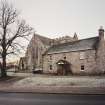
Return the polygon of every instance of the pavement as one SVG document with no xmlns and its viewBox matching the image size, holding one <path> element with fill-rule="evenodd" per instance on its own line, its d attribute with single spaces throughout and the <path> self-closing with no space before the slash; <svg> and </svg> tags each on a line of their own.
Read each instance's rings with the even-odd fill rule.
<svg viewBox="0 0 105 105">
<path fill-rule="evenodd" d="M 0 88 L 0 92 L 11 93 L 45 93 L 43 94 L 49 93 L 50 94 L 51 93 L 56 94 L 60 93 L 58 94 L 66 94 L 64 93 L 69 94 L 104 94 L 105 96 L 105 88 L 101 88 L 91 87 L 93 88 L 89 87 L 72 87 L 68 86 L 67 88 L 67 86 L 65 87 L 61 86 L 63 87 L 53 86 L 49 86 L 51 87 L 45 86 L 37 86 L 33 88 L 29 87 L 31 88 L 23 87 L 25 88 L 16 88 L 6 87 Z"/>
</svg>

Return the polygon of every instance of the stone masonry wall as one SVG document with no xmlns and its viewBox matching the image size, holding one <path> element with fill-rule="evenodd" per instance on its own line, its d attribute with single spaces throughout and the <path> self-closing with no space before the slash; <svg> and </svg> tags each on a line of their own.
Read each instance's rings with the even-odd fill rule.
<svg viewBox="0 0 105 105">
<path fill-rule="evenodd" d="M 76 52 L 62 53 L 49 55 L 45 55 L 43 58 L 43 72 L 46 73 L 57 73 L 57 65 L 56 63 L 60 60 L 64 60 L 65 55 L 66 57 L 66 61 L 68 61 L 71 65 L 71 69 L 74 75 L 75 74 L 83 74 L 87 75 L 89 74 L 93 74 L 97 73 L 96 68 L 96 51 L 94 50 L 89 50 L 85 51 L 81 51 Z M 84 52 L 84 59 L 80 59 L 81 52 L 82 53 Z M 84 65 L 84 70 L 81 70 L 81 65 Z M 50 70 L 50 65 L 52 65 L 52 70 Z M 52 61 L 51 59 L 52 56 Z"/>
<path fill-rule="evenodd" d="M 40 40 L 36 35 L 34 39 L 34 35 L 30 42 L 29 46 L 28 46 L 26 55 L 25 55 L 27 58 L 27 66 L 28 70 L 31 70 L 32 72 L 33 67 L 37 68 L 39 68 L 37 69 L 42 68 L 42 55 L 46 50 L 48 47 L 48 46 L 43 44 L 41 40 Z"/>
</svg>

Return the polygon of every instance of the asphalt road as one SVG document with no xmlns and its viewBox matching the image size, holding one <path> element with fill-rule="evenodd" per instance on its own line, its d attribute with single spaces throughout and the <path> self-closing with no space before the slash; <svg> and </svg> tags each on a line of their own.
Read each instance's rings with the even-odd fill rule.
<svg viewBox="0 0 105 105">
<path fill-rule="evenodd" d="M 105 105 L 105 95 L 78 95 L 62 94 L 39 94 L 23 93 L 0 93 L 0 105 Z"/>
</svg>

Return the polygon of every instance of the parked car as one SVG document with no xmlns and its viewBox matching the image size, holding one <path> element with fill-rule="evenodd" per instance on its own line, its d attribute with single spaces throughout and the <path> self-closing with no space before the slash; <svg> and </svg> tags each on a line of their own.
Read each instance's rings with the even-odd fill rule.
<svg viewBox="0 0 105 105">
<path fill-rule="evenodd" d="M 40 68 L 33 68 L 32 71 L 33 74 L 42 74 L 42 69 Z"/>
</svg>

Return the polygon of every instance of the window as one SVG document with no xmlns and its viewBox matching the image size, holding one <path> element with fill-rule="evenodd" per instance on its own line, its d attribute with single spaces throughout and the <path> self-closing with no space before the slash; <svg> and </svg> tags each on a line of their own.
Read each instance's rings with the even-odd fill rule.
<svg viewBox="0 0 105 105">
<path fill-rule="evenodd" d="M 81 65 L 81 69 L 83 72 L 84 69 L 84 65 Z"/>
<path fill-rule="evenodd" d="M 66 59 L 66 53 L 63 53 L 62 55 L 63 59 Z"/>
<path fill-rule="evenodd" d="M 52 60 L 52 56 L 50 56 L 50 60 Z"/>
<path fill-rule="evenodd" d="M 63 58 L 66 59 L 66 56 Z"/>
<path fill-rule="evenodd" d="M 50 70 L 52 70 L 52 65 L 50 65 Z"/>
<path fill-rule="evenodd" d="M 80 59 L 85 59 L 85 52 L 80 52 Z"/>
</svg>

